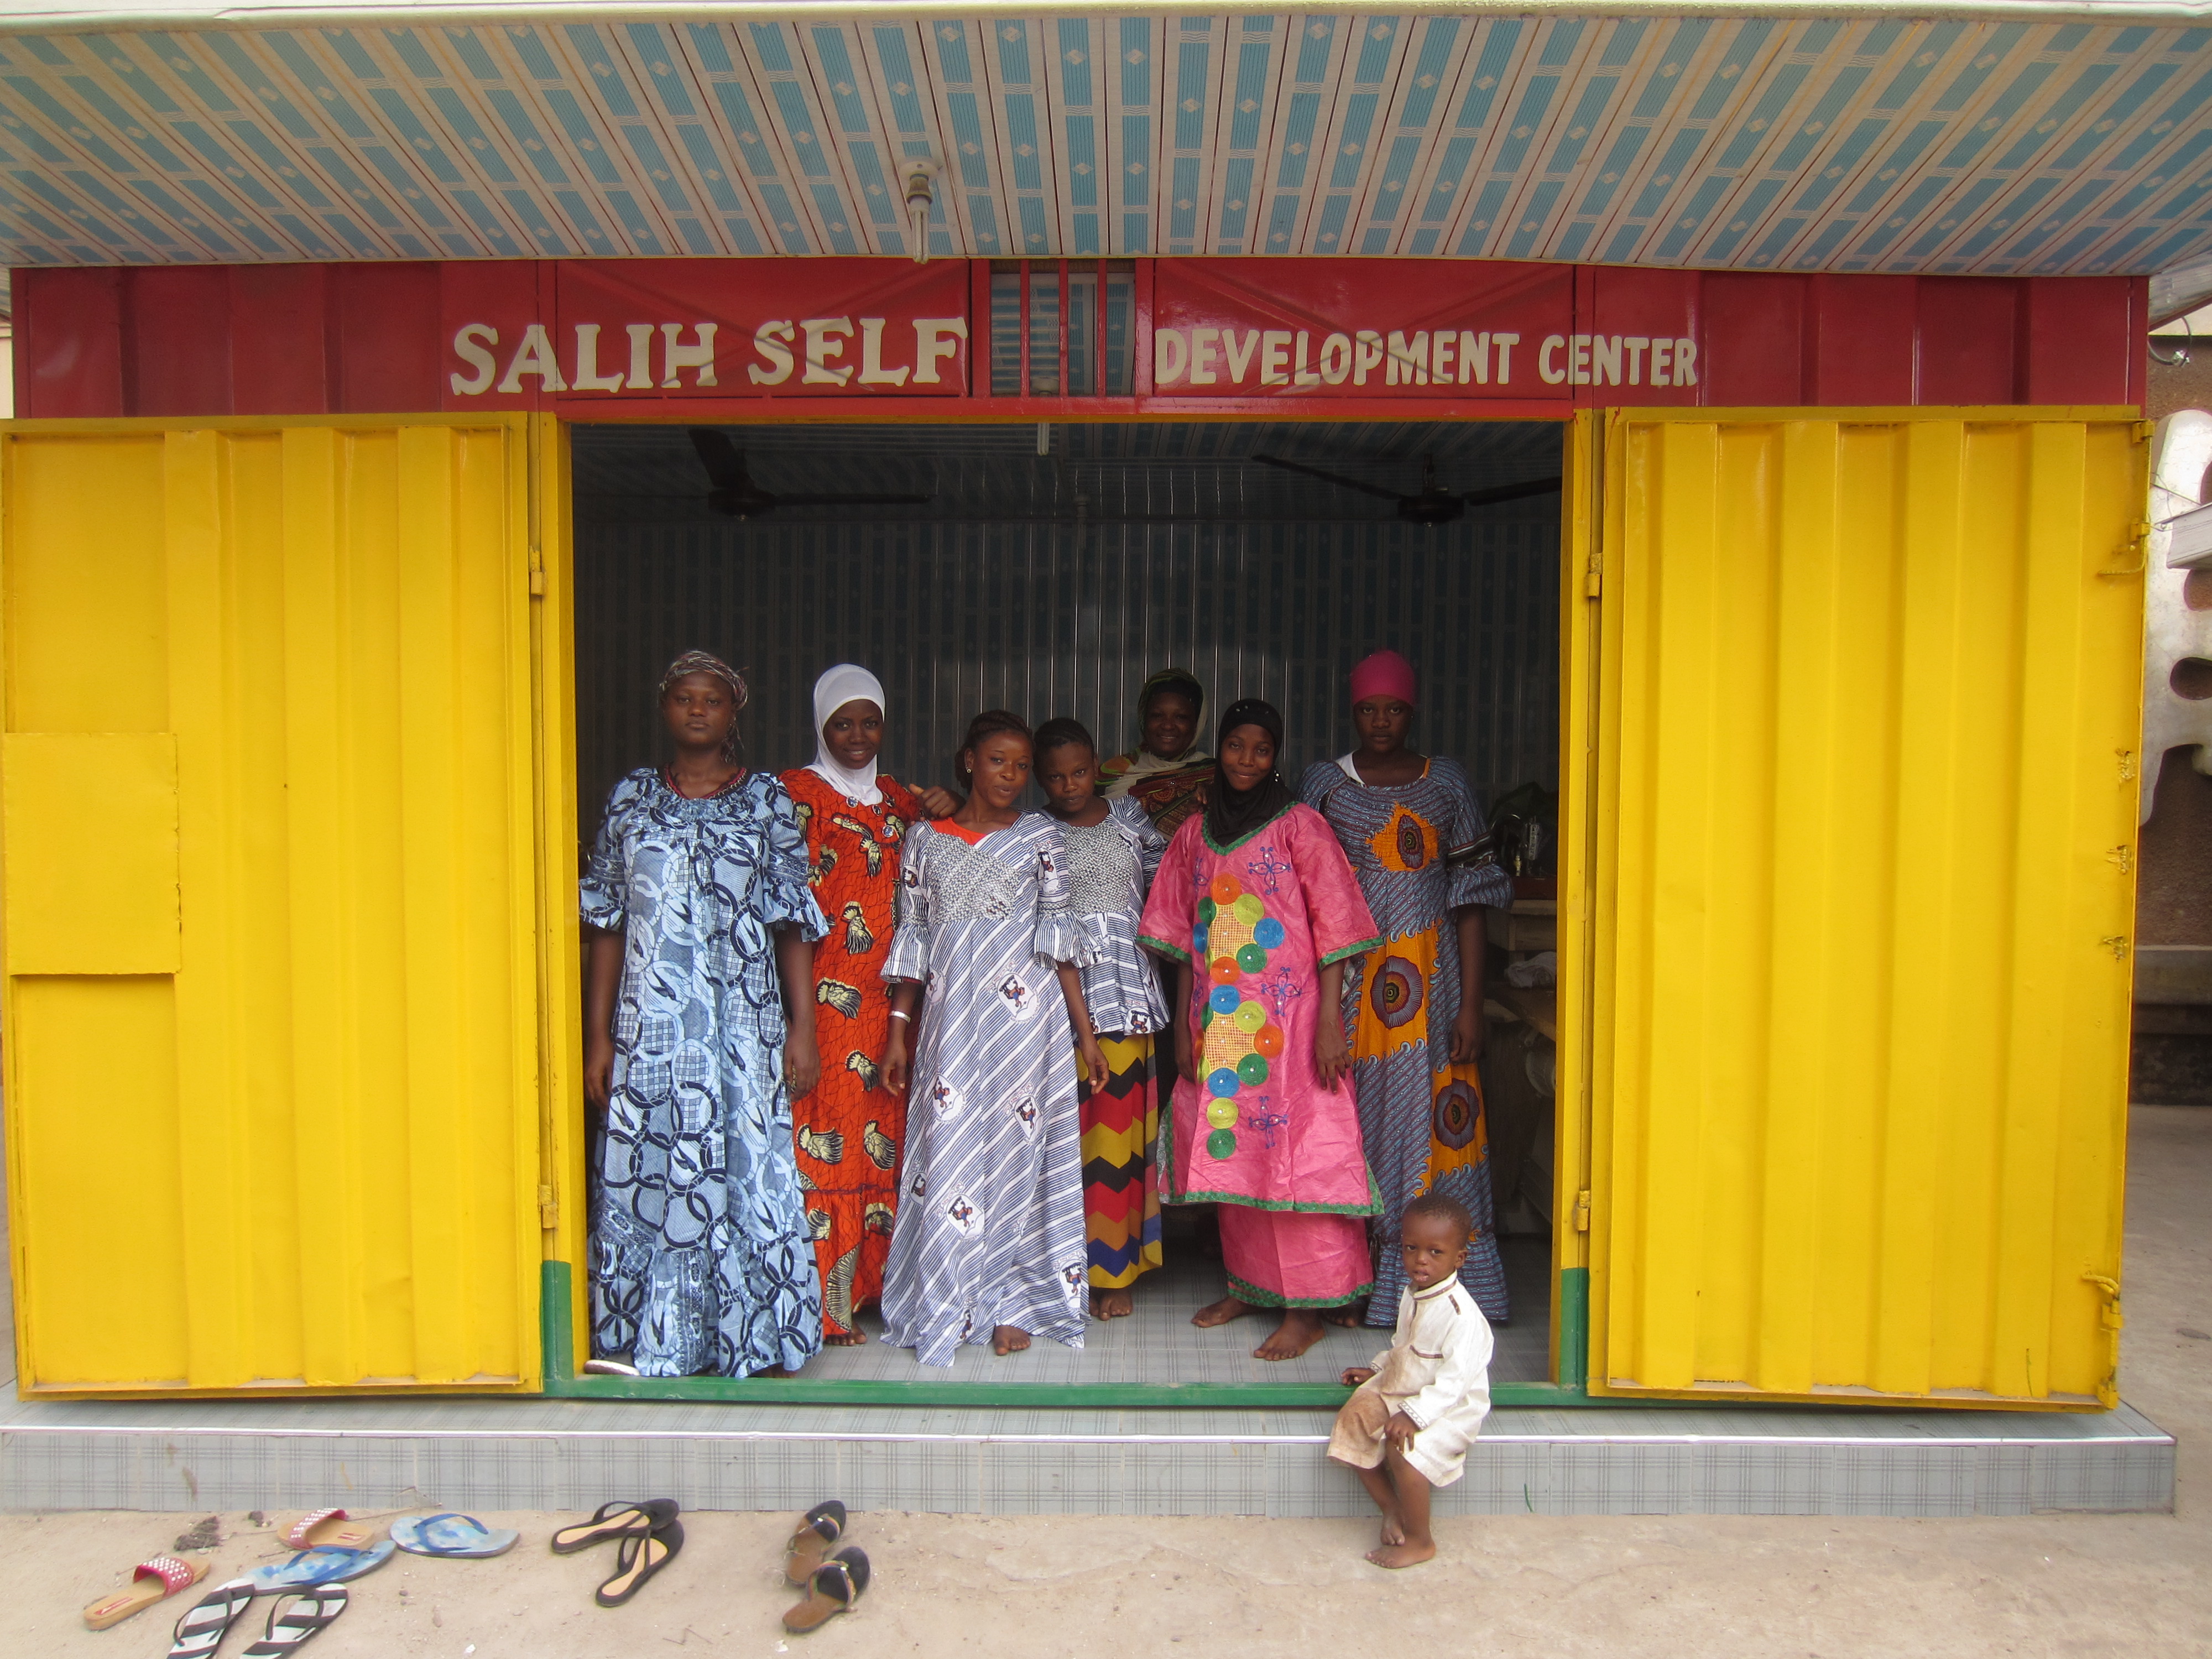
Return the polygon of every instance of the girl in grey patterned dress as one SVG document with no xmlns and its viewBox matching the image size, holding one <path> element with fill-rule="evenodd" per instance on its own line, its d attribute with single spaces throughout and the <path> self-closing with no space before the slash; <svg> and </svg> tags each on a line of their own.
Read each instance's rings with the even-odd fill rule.
<svg viewBox="0 0 2212 1659">
<path fill-rule="evenodd" d="M 1087 1308 L 1077 1057 L 1097 1088 L 1106 1073 L 1084 1006 L 1060 830 L 1050 818 L 1014 806 L 1031 773 L 1031 734 L 1016 716 L 993 710 L 973 721 L 960 760 L 969 796 L 951 818 L 914 826 L 903 844 L 895 940 L 882 973 L 892 987 L 891 1031 L 884 1068 L 895 1091 L 912 1082 L 898 1208 L 885 1269 L 883 1309 L 887 1343 L 915 1349 L 921 1364 L 950 1365 L 961 1344 L 989 1341 L 999 1355 L 1026 1348 L 1034 1334 L 1081 1346 Z M 911 1030 L 924 996 L 918 1044 Z"/>
<path fill-rule="evenodd" d="M 1097 793 L 1098 760 L 1090 732 L 1071 719 L 1046 721 L 1037 737 L 1037 775 L 1066 845 L 1069 883 L 1079 937 L 1084 999 L 1109 1073 L 1104 1088 L 1079 1090 L 1091 1313 L 1103 1320 L 1133 1312 L 1133 1285 L 1139 1276 L 1163 1261 L 1162 1231 L 1153 1155 L 1158 1127 L 1154 1034 L 1166 1028 L 1166 1010 L 1150 959 L 1136 940 L 1146 889 L 1168 843 L 1140 803 L 1133 799 L 1102 799 Z"/>
</svg>

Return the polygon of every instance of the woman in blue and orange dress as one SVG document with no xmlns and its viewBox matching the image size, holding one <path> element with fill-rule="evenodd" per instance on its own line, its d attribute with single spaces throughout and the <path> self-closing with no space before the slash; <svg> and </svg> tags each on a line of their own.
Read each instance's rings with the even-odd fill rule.
<svg viewBox="0 0 2212 1659">
<path fill-rule="evenodd" d="M 813 894 L 830 927 L 813 950 L 815 1026 L 821 1080 L 793 1106 L 793 1132 L 809 1226 L 822 1281 L 824 1342 L 854 1346 L 867 1340 L 855 1320 L 858 1310 L 878 1299 L 897 1196 L 897 1169 L 906 1123 L 906 1097 L 884 1086 L 880 1070 L 889 1036 L 890 998 L 880 973 L 892 939 L 902 842 L 909 825 L 933 809 L 940 817 L 952 804 L 941 790 L 910 791 L 878 769 L 886 699 L 875 675 L 848 663 L 825 671 L 813 690 L 818 755 L 813 763 L 782 775 L 805 835 Z"/>
<path fill-rule="evenodd" d="M 1385 943 L 1346 972 L 1343 997 L 1364 1151 L 1382 1204 L 1373 1226 L 1377 1273 L 1365 1321 L 1378 1327 L 1394 1324 L 1405 1281 L 1400 1255 L 1400 1217 L 1410 1199 L 1433 1189 L 1465 1206 L 1477 1225 L 1459 1276 L 1490 1321 L 1503 1323 L 1510 1309 L 1493 1224 L 1491 1176 L 1478 1059 L 1483 1042 L 1483 970 L 1486 945 L 1481 904 L 1510 905 L 1511 884 L 1494 859 L 1481 806 L 1462 768 L 1449 757 L 1424 757 L 1407 746 L 1417 702 L 1414 671 L 1395 651 L 1379 651 L 1354 668 L 1350 685 L 1358 745 L 1351 754 L 1310 766 L 1301 781 L 1300 799 L 1327 818 L 1350 862 Z"/>
</svg>

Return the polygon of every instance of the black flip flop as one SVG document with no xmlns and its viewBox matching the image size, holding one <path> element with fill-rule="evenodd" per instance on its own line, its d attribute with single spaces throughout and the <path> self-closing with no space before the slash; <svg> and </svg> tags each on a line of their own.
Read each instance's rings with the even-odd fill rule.
<svg viewBox="0 0 2212 1659">
<path fill-rule="evenodd" d="M 867 1556 L 859 1547 L 848 1547 L 825 1560 L 813 1576 L 806 1600 L 787 1610 L 782 1618 L 787 1629 L 799 1634 L 816 1630 L 835 1615 L 851 1611 L 868 1586 L 872 1573 Z"/>
<path fill-rule="evenodd" d="M 785 1576 L 792 1585 L 805 1584 L 845 1530 L 848 1516 L 844 1504 L 833 1498 L 818 1504 L 806 1513 L 787 1544 Z"/>
<path fill-rule="evenodd" d="M 285 1659 L 343 1613 L 349 1603 L 349 1594 L 343 1584 L 323 1584 L 289 1599 L 281 1595 L 276 1597 L 263 1636 L 244 1650 L 240 1659 Z"/>
<path fill-rule="evenodd" d="M 230 1627 L 254 1599 L 255 1592 L 250 1579 L 235 1578 L 216 1588 L 176 1620 L 168 1659 L 208 1659 L 219 1647 Z"/>
<path fill-rule="evenodd" d="M 589 1522 L 562 1528 L 553 1534 L 549 1546 L 555 1553 L 574 1553 L 611 1540 L 638 1537 L 674 1522 L 679 1509 L 674 1499 L 658 1498 L 647 1500 L 624 1500 L 603 1504 Z"/>
<path fill-rule="evenodd" d="M 684 1535 L 680 1522 L 671 1519 L 665 1527 L 656 1527 L 647 1534 L 625 1537 L 621 1543 L 616 1573 L 595 1590 L 595 1600 L 600 1607 L 612 1608 L 628 1602 L 649 1579 L 675 1559 L 684 1546 Z"/>
</svg>

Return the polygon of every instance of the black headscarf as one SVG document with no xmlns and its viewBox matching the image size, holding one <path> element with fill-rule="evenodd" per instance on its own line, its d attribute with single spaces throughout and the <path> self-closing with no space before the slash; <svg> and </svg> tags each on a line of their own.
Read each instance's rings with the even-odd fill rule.
<svg viewBox="0 0 2212 1659">
<path fill-rule="evenodd" d="M 1268 733 L 1279 758 L 1283 746 L 1283 720 L 1279 712 L 1268 702 L 1247 698 L 1231 704 L 1222 715 L 1218 730 L 1216 772 L 1207 788 L 1205 829 L 1216 847 L 1227 847 L 1261 829 L 1295 804 L 1295 798 L 1276 770 L 1249 790 L 1237 790 L 1231 786 L 1217 757 L 1230 732 L 1240 726 L 1258 726 Z"/>
</svg>

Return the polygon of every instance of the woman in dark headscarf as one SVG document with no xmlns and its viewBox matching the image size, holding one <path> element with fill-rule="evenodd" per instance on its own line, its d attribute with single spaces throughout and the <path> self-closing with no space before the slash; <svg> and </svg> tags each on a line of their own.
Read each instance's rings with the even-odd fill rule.
<svg viewBox="0 0 2212 1659">
<path fill-rule="evenodd" d="M 1168 667 L 1150 676 L 1140 690 L 1138 708 L 1139 746 L 1101 763 L 1101 792 L 1109 800 L 1127 797 L 1142 805 L 1163 836 L 1172 835 L 1202 804 L 1204 788 L 1215 775 L 1212 759 L 1197 743 L 1205 701 L 1203 688 L 1188 671 Z"/>
<path fill-rule="evenodd" d="M 1296 1358 L 1324 1334 L 1321 1311 L 1352 1303 L 1372 1287 L 1364 1218 L 1377 1211 L 1363 1153 L 1344 1029 L 1337 1014 L 1346 962 L 1380 943 L 1366 903 L 1334 834 L 1321 816 L 1297 801 L 1276 769 L 1283 724 L 1273 706 L 1253 699 L 1233 704 L 1221 720 L 1218 773 L 1204 809 L 1177 830 L 1157 875 L 1139 927 L 1141 943 L 1176 964 L 1175 1016 L 1178 1073 L 1162 1185 L 1167 1202 L 1218 1204 L 1230 1294 L 1193 1316 L 1199 1326 L 1215 1326 L 1260 1308 L 1280 1309 L 1281 1322 L 1255 1355 L 1270 1360 Z"/>
</svg>

